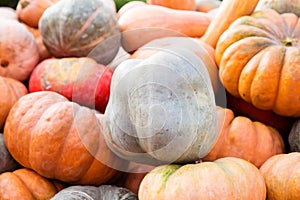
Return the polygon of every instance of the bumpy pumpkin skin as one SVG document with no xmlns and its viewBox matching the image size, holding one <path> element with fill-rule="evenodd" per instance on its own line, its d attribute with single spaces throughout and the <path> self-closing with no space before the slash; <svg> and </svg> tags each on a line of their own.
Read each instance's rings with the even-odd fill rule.
<svg viewBox="0 0 300 200">
<path fill-rule="evenodd" d="M 260 0 L 257 5 L 255 10 L 272 9 L 273 9 L 282 14 L 283 13 L 290 13 L 290 12 L 294 13 L 298 16 L 300 16 L 300 1 L 298 0 L 279 0 L 281 1 L 275 0 Z"/>
<path fill-rule="evenodd" d="M 91 58 L 83 57 L 81 58 L 74 58 L 48 59 L 43 61 L 38 64 L 32 73 L 29 80 L 29 92 L 44 91 L 52 91 L 57 92 L 72 101 L 89 107 L 94 108 L 103 113 L 109 100 L 111 79 L 113 71 L 105 66 L 98 63 Z"/>
<path fill-rule="evenodd" d="M 268 200 L 277 200 L 286 199 L 295 200 L 300 199 L 300 186 L 299 182 L 300 178 L 300 152 L 291 152 L 293 153 L 275 155 L 270 158 L 260 167 L 260 171 L 264 177 L 267 189 Z"/>
<path fill-rule="evenodd" d="M 117 22 L 116 14 L 115 12 L 106 1 L 98 0 L 92 0 L 88 1 L 82 0 L 68 0 L 64 1 L 60 1 L 47 9 L 43 14 L 39 22 L 39 28 L 45 45 L 51 54 L 56 57 L 83 57 L 88 56 L 95 59 L 97 62 L 105 65 L 111 62 L 118 52 L 120 45 L 120 31 Z"/>
<path fill-rule="evenodd" d="M 20 23 L 16 20 L 8 19 L 0 19 L 0 55 L 0 76 L 9 77 L 21 81 L 26 81 L 39 60 L 39 56 L 38 47 L 36 42 L 32 34 L 27 30 L 25 26 Z"/>
<path fill-rule="evenodd" d="M 186 1 L 178 0 L 146 0 L 147 4 L 153 5 L 157 5 L 166 7 L 174 9 L 183 10 L 195 10 L 196 8 L 196 1 L 194 0 L 184 0 Z"/>
<path fill-rule="evenodd" d="M 255 121 L 251 121 L 249 118 L 241 116 L 234 117 L 234 113 L 229 109 L 218 107 L 218 114 L 220 134 L 218 135 L 218 139 L 212 150 L 201 160 L 206 161 L 213 161 L 219 158 L 226 157 L 236 157 L 241 158 L 250 162 L 256 166 L 256 167 L 260 167 L 267 159 L 274 155 L 282 153 L 285 151 L 283 139 L 277 130 L 271 127 L 259 122 Z"/>
<path fill-rule="evenodd" d="M 12 172 L 7 172 L 0 174 L 0 200 L 4 200 L 23 199 L 26 200 L 49 199 L 62 189 L 65 188 L 63 184 L 57 181 L 53 180 L 49 180 L 41 176 L 35 172 L 29 169 L 25 168 L 21 168 Z"/>
<path fill-rule="evenodd" d="M 249 16 L 242 17 L 238 19 L 223 33 L 218 42 L 216 49 L 216 60 L 219 67 L 219 73 L 221 81 L 228 92 L 234 96 L 239 97 L 250 103 L 256 107 L 263 110 L 272 110 L 279 115 L 296 117 L 300 115 L 300 99 L 295 97 L 300 97 L 300 83 L 299 79 L 300 75 L 300 50 L 298 46 L 298 41 L 300 34 L 300 29 L 297 15 L 290 13 L 280 14 L 273 10 L 268 10 L 258 11 Z"/>
<path fill-rule="evenodd" d="M 12 157 L 8 151 L 5 144 L 3 136 L 3 134 L 0 134 L 0 173 L 11 171 L 12 171 L 16 169 L 21 166 L 12 158 Z"/>
<path fill-rule="evenodd" d="M 298 119 L 299 120 L 295 121 L 290 132 L 288 137 L 288 141 L 290 146 L 290 150 L 293 151 L 300 152 L 300 120 Z"/>
<path fill-rule="evenodd" d="M 165 199 L 192 200 L 204 199 L 217 200 L 221 199 L 224 200 L 240 199 L 247 200 L 266 200 L 266 189 L 264 179 L 260 172 L 254 165 L 243 159 L 231 157 L 225 157 L 212 162 L 204 162 L 196 164 L 178 165 L 165 165 L 159 166 L 154 169 L 145 176 L 141 183 L 138 196 L 140 200 L 161 200 Z"/>
<path fill-rule="evenodd" d="M 99 122 L 93 110 L 68 101 L 65 97 L 54 92 L 46 91 L 41 91 L 28 94 L 19 99 L 9 113 L 4 130 L 4 136 L 7 147 L 11 154 L 21 165 L 34 170 L 43 176 L 49 178 L 57 179 L 72 184 L 100 184 L 110 180 L 116 174 L 116 170 L 108 166 L 118 167 L 119 161 L 109 150 L 106 145 Z"/>
<path fill-rule="evenodd" d="M 0 129 L 1 131 L 3 127 L 7 116 L 11 108 L 18 99 L 28 93 L 26 86 L 21 82 L 14 79 L 0 76 L 0 89 L 2 96 L 0 99 Z"/>
</svg>

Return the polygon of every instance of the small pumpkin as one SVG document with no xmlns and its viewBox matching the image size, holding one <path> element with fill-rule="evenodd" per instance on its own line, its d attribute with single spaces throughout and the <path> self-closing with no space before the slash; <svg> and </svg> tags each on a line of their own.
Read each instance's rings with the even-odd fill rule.
<svg viewBox="0 0 300 200">
<path fill-rule="evenodd" d="M 210 78 L 204 63 L 195 53 L 187 49 L 174 47 L 171 51 L 160 51 L 143 60 L 139 59 L 129 59 L 121 63 L 116 69 L 112 78 L 110 99 L 104 114 L 105 118 L 105 129 L 104 134 L 109 147 L 113 151 L 122 158 L 136 162 L 153 165 L 172 162 L 178 162 L 182 163 L 187 162 L 194 161 L 206 155 L 212 147 L 216 140 L 218 132 L 217 129 L 217 117 L 216 113 L 214 95 Z"/>
<path fill-rule="evenodd" d="M 6 18 L 11 19 L 18 20 L 17 13 L 16 13 L 15 9 L 8 7 L 4 6 L 0 6 L 0 18 Z"/>
<path fill-rule="evenodd" d="M 277 154 L 283 153 L 285 149 L 283 140 L 281 136 L 277 130 L 269 126 L 267 126 L 262 123 L 255 121 L 251 121 L 248 117 L 239 116 L 235 117 L 233 112 L 230 109 L 218 107 L 219 128 L 220 132 L 216 143 L 212 149 L 202 160 L 205 161 L 213 161 L 219 158 L 226 157 L 236 157 L 244 159 L 259 167 L 270 157 Z"/>
<path fill-rule="evenodd" d="M 31 74 L 29 81 L 29 92 L 44 91 L 54 91 L 64 96 L 71 101 L 93 108 L 103 113 L 104 112 L 109 99 L 110 91 L 110 84 L 113 71 L 105 66 L 97 63 L 95 60 L 87 57 L 83 57 L 79 58 L 66 58 L 56 59 L 54 58 L 45 60 L 39 63 Z"/>
<path fill-rule="evenodd" d="M 0 21 L 0 76 L 10 77 L 16 79 L 20 81 L 24 81 L 29 78 L 30 74 L 38 62 L 39 60 L 38 46 L 32 34 L 27 30 L 25 26 L 20 23 L 16 20 L 9 19 L 5 19 L 1 18 Z"/>
<path fill-rule="evenodd" d="M 281 154 L 275 155 L 270 158 L 260 167 L 260 171 L 264 178 L 266 184 L 267 190 L 267 200 L 279 200 L 286 199 L 295 200 L 300 199 L 300 152 L 291 152 L 293 153 Z"/>
<path fill-rule="evenodd" d="M 14 104 L 15 103 L 16 103 L 18 99 L 28 93 L 28 91 L 25 85 L 21 82 L 17 80 L 11 78 L 5 77 L 0 76 L 0 89 L 2 96 L 0 99 L 0 129 L 1 131 L 5 123 L 6 118 L 10 110 Z"/>
<path fill-rule="evenodd" d="M 116 173 L 119 165 L 127 164 L 122 162 L 107 148 L 106 143 L 102 134 L 102 127 L 94 111 L 88 108 L 69 101 L 63 96 L 55 92 L 45 91 L 30 93 L 21 97 L 11 110 L 7 118 L 4 130 L 4 137 L 7 148 L 16 161 L 25 167 L 32 169 L 44 177 L 52 179 L 57 179 L 70 184 L 85 184 L 98 185 L 109 181 Z M 80 155 L 79 157 L 73 155 Z"/>
<path fill-rule="evenodd" d="M 259 1 L 255 9 L 256 11 L 258 10 L 269 9 L 273 9 L 282 14 L 283 13 L 289 13 L 291 12 L 297 15 L 298 16 L 300 16 L 300 1 L 298 0 L 279 0 L 281 1 L 275 0 L 259 0 Z"/>
<path fill-rule="evenodd" d="M 87 200 L 85 199 L 94 200 L 126 200 L 137 200 L 137 195 L 136 195 L 129 190 L 125 188 L 115 186 L 111 185 L 102 185 L 97 187 L 95 186 L 71 186 L 64 189 L 59 192 L 53 197 L 52 196 L 51 200 L 62 200 L 60 199 L 69 200 Z"/>
<path fill-rule="evenodd" d="M 196 1 L 194 0 L 184 0 L 186 1 L 178 0 L 147 0 L 146 2 L 151 5 L 157 5 L 166 7 L 174 9 L 183 10 L 195 10 L 196 8 Z"/>
<path fill-rule="evenodd" d="M 7 149 L 4 140 L 3 135 L 4 134 L 0 133 L 0 174 L 5 172 L 12 171 L 13 171 L 20 167 L 20 166 L 13 158 L 10 154 Z"/>
<path fill-rule="evenodd" d="M 262 110 L 271 110 L 280 115 L 294 117 L 300 116 L 300 99 L 295 97 L 300 97 L 300 83 L 299 79 L 300 75 L 300 58 L 299 60 L 300 50 L 298 46 L 299 30 L 298 17 L 292 13 L 279 14 L 275 10 L 270 9 L 266 10 L 257 11 L 250 16 L 245 16 L 238 19 L 223 33 L 218 42 L 216 49 L 216 60 L 219 67 L 219 76 L 226 90 L 232 95 L 243 99 L 247 102 Z"/>
<path fill-rule="evenodd" d="M 288 142 L 290 146 L 290 150 L 294 152 L 294 151 L 299 152 L 300 152 L 300 119 L 297 119 L 294 123 L 290 132 L 288 136 Z"/>
<path fill-rule="evenodd" d="M 45 199 L 49 199 L 55 195 L 56 193 L 64 188 L 64 186 L 61 182 L 54 180 L 47 179 L 41 176 L 35 172 L 29 169 L 25 168 L 21 168 L 12 172 L 7 172 L 0 174 L 0 200 L 10 200 L 19 199 L 30 200 Z"/>
<path fill-rule="evenodd" d="M 177 165 L 163 165 L 155 168 L 145 176 L 141 183 L 138 195 L 140 200 L 174 199 L 179 200 L 196 200 L 200 199 L 223 200 L 241 199 L 246 200 L 266 200 L 266 189 L 264 179 L 259 170 L 254 165 L 247 161 L 239 158 L 229 157 L 221 158 L 212 162 L 202 162 L 197 164 Z"/>
<path fill-rule="evenodd" d="M 110 4 L 106 1 L 94 0 L 66 0 L 62 1 L 59 1 L 45 11 L 42 16 L 39 22 L 39 27 L 42 38 L 45 45 L 51 54 L 56 57 L 90 57 L 96 60 L 97 62 L 105 65 L 112 61 L 119 49 L 120 45 L 120 32 L 116 16 L 116 12 L 112 9 Z"/>
<path fill-rule="evenodd" d="M 19 0 L 16 8 L 16 12 L 19 20 L 32 27 L 37 28 L 38 26 L 39 21 L 43 13 L 46 9 L 54 4 L 60 0 Z"/>
</svg>

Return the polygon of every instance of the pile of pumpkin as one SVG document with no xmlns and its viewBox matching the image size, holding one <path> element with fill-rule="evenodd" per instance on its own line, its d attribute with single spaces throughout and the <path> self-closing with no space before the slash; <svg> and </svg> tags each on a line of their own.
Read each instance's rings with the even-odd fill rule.
<svg viewBox="0 0 300 200">
<path fill-rule="evenodd" d="M 300 199 L 300 50 L 298 46 L 300 35 L 299 11 L 300 1 L 277 0 L 226 0 L 222 1 L 212 0 L 161 0 L 131 1 L 117 8 L 114 0 L 19 0 L 16 9 L 0 7 L 0 126 L 0 195 L 0 199 L 139 199 L 143 200 L 160 199 L 238 199 L 265 200 Z"/>
</svg>

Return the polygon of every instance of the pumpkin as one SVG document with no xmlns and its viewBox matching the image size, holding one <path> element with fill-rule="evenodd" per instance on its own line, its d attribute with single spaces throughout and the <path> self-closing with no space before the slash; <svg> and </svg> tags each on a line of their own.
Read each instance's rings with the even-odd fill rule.
<svg viewBox="0 0 300 200">
<path fill-rule="evenodd" d="M 131 1 L 127 3 L 118 10 L 117 15 L 118 20 L 121 16 L 122 15 L 130 9 L 136 7 L 148 5 L 145 2 L 141 1 Z"/>
<path fill-rule="evenodd" d="M 8 7 L 0 6 L 0 18 L 4 18 L 17 20 L 18 19 L 16 11 L 12 8 Z"/>
<path fill-rule="evenodd" d="M 4 141 L 3 134 L 0 134 L 0 167 L 0 174 L 8 171 L 12 171 L 20 167 L 18 163 L 14 160 L 10 154 L 7 149 Z"/>
<path fill-rule="evenodd" d="M 208 12 L 214 9 L 220 8 L 218 7 L 221 5 L 221 1 L 217 0 L 196 0 L 196 10 L 200 12 Z"/>
<path fill-rule="evenodd" d="M 54 180 L 50 180 L 43 177 L 31 170 L 26 168 L 22 168 L 11 172 L 7 172 L 0 174 L 0 200 L 10 200 L 19 199 L 30 200 L 45 199 L 49 199 L 55 195 L 56 193 L 64 188 L 64 186 L 61 182 Z"/>
<path fill-rule="evenodd" d="M 200 199 L 221 200 L 219 199 L 226 200 L 238 199 L 249 200 L 266 200 L 266 189 L 264 179 L 262 175 L 256 167 L 248 161 L 239 158 L 229 157 L 221 158 L 212 162 L 203 162 L 195 164 L 177 165 L 174 164 L 158 166 L 145 176 L 141 183 L 138 195 L 140 200 L 174 199 L 183 200 L 196 200 Z"/>
<path fill-rule="evenodd" d="M 286 199 L 295 200 L 300 199 L 300 183 L 299 185 L 300 177 L 300 152 L 291 152 L 293 153 L 281 154 L 275 155 L 270 158 L 260 167 L 260 171 L 264 178 L 266 184 L 267 190 L 267 200 L 279 200 Z"/>
<path fill-rule="evenodd" d="M 63 1 L 59 1 L 44 12 L 39 22 L 39 27 L 42 38 L 45 45 L 51 54 L 56 57 L 90 57 L 96 60 L 97 62 L 105 65 L 112 61 L 119 49 L 120 45 L 120 31 L 117 22 L 116 13 L 106 1 L 94 0 L 87 1 L 85 0 L 65 0 Z"/>
<path fill-rule="evenodd" d="M 54 4 L 60 0 L 19 0 L 16 8 L 16 12 L 19 20 L 32 27 L 37 28 L 38 26 L 39 21 L 43 13 L 46 9 Z"/>
<path fill-rule="evenodd" d="M 199 37 L 203 35 L 211 21 L 211 17 L 206 13 L 194 11 L 181 10 L 177 10 L 165 7 L 153 5 L 149 5 L 145 6 L 140 6 L 129 9 L 120 16 L 118 21 L 122 32 L 122 45 L 124 49 L 128 52 L 132 52 L 147 43 L 154 39 L 171 36 L 178 36 Z"/>
<path fill-rule="evenodd" d="M 251 121 L 248 117 L 239 116 L 235 117 L 233 112 L 230 109 L 218 107 L 218 111 L 219 127 L 220 132 L 216 143 L 212 149 L 202 160 L 205 161 L 213 161 L 219 158 L 226 157 L 236 157 L 244 159 L 259 167 L 270 157 L 274 155 L 279 154 L 284 152 L 284 144 L 283 140 L 281 136 L 277 130 L 269 126 L 267 126 L 262 123 L 255 121 Z"/>
<path fill-rule="evenodd" d="M 101 112 L 104 112 L 110 95 L 110 84 L 113 71 L 103 65 L 99 64 L 91 58 L 83 57 L 79 58 L 74 58 L 48 59 L 39 63 L 32 73 L 29 80 L 29 91 L 32 92 L 47 90 L 45 91 L 53 91 L 63 95 L 71 101 L 93 108 Z"/>
<path fill-rule="evenodd" d="M 28 93 L 26 86 L 21 82 L 17 80 L 11 78 L 5 77 L 0 76 L 0 89 L 2 96 L 0 99 L 0 129 L 1 131 L 3 127 L 7 116 L 14 103 L 16 103 L 18 99 Z"/>
<path fill-rule="evenodd" d="M 203 36 L 201 37 L 202 41 L 203 41 L 208 44 L 215 48 L 220 36 L 221 36 L 224 31 L 229 27 L 232 22 L 241 17 L 246 15 L 250 15 L 254 10 L 259 0 L 249 0 L 245 1 L 237 0 L 224 0 L 221 4 L 218 9 L 218 11 L 213 19 L 207 28 L 207 30 Z"/>
<path fill-rule="evenodd" d="M 260 0 L 257 5 L 255 10 L 272 9 L 273 9 L 282 14 L 283 13 L 289 13 L 291 12 L 297 15 L 298 16 L 300 16 L 300 1 L 298 0 L 279 0 L 281 1 L 275 0 Z"/>
<path fill-rule="evenodd" d="M 191 51 L 187 49 L 174 47 L 171 51 L 160 51 L 143 60 L 139 59 L 129 59 L 121 63 L 114 72 L 111 83 L 111 92 L 109 101 L 104 114 L 104 134 L 107 142 L 110 149 L 122 158 L 139 163 L 154 165 L 165 163 L 176 162 L 181 163 L 193 161 L 205 156 L 212 147 L 216 140 L 218 132 L 217 129 L 217 116 L 215 106 L 214 94 L 208 72 L 203 61 Z"/>
<path fill-rule="evenodd" d="M 28 94 L 20 98 L 11 110 L 7 118 L 4 130 L 4 137 L 7 148 L 16 161 L 25 167 L 32 169 L 46 178 L 57 179 L 70 184 L 87 184 L 98 185 L 108 181 L 115 175 L 119 164 L 125 164 L 115 157 L 107 147 L 102 132 L 102 127 L 94 111 L 88 108 L 69 101 L 61 95 L 55 92 L 46 91 L 42 91 Z M 73 155 L 81 155 L 79 157 Z"/>
<path fill-rule="evenodd" d="M 94 200 L 137 200 L 137 195 L 136 195 L 130 191 L 128 189 L 111 185 L 102 185 L 98 187 L 94 186 L 71 186 L 64 189 L 57 193 L 51 200 L 62 200 L 60 199 L 69 200 L 87 200 L 85 199 Z"/>
<path fill-rule="evenodd" d="M 38 46 L 32 34 L 27 30 L 25 26 L 20 23 L 16 20 L 2 18 L 0 21 L 0 76 L 10 77 L 17 80 L 21 81 L 25 81 L 29 77 L 31 72 L 38 62 L 39 60 Z"/>
<path fill-rule="evenodd" d="M 196 8 L 196 4 L 195 0 L 187 0 L 183 1 L 181 0 L 147 0 L 146 2 L 151 5 L 157 5 L 166 7 L 174 9 L 183 10 L 195 10 Z"/>
<path fill-rule="evenodd" d="M 269 10 L 258 11 L 249 16 L 245 16 L 238 19 L 223 33 L 218 42 L 216 49 L 216 60 L 219 67 L 219 76 L 226 90 L 235 97 L 239 97 L 258 108 L 264 110 L 272 110 L 278 115 L 295 117 L 300 116 L 300 98 L 294 98 L 300 96 L 300 83 L 299 79 L 300 75 L 299 58 L 300 52 L 297 41 L 299 36 L 300 30 L 297 23 L 298 17 L 292 13 L 280 14 L 270 8 Z"/>
<path fill-rule="evenodd" d="M 297 119 L 294 123 L 292 127 L 288 136 L 288 142 L 290 146 L 290 150 L 294 152 L 294 151 L 299 152 L 300 152 L 300 119 Z"/>
</svg>

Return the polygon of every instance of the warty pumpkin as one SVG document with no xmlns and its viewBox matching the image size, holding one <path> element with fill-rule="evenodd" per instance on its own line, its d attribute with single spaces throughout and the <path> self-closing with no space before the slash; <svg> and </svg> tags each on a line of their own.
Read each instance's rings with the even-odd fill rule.
<svg viewBox="0 0 300 200">
<path fill-rule="evenodd" d="M 260 167 L 260 171 L 264 178 L 267 189 L 267 200 L 281 200 L 283 199 L 296 200 L 300 199 L 300 152 L 291 152 L 293 153 L 281 154 L 275 155 L 270 158 Z"/>
<path fill-rule="evenodd" d="M 69 101 L 61 95 L 55 92 L 45 91 L 30 93 L 21 97 L 11 110 L 7 118 L 4 130 L 4 137 L 7 148 L 16 161 L 25 167 L 32 169 L 46 178 L 57 179 L 70 184 L 83 184 L 98 185 L 108 181 L 116 174 L 119 163 L 125 165 L 107 148 L 106 143 L 102 134 L 102 127 L 94 111 L 88 108 Z"/>
<path fill-rule="evenodd" d="M 300 152 L 300 119 L 297 119 L 294 123 L 292 127 L 288 136 L 288 141 L 290 148 L 290 149 L 292 152 L 297 151 L 295 152 Z"/>
<path fill-rule="evenodd" d="M 296 117 L 300 115 L 300 98 L 299 100 L 300 92 L 299 88 L 300 86 L 300 50 L 298 46 L 298 39 L 300 34 L 300 30 L 298 22 L 298 17 L 292 13 L 279 14 L 274 10 L 271 9 L 254 12 L 251 16 L 245 16 L 238 19 L 223 33 L 218 42 L 216 49 L 216 60 L 219 67 L 219 73 L 220 79 L 227 91 L 235 97 L 239 97 L 250 103 L 256 107 L 263 110 L 272 110 L 279 115 Z"/>
<path fill-rule="evenodd" d="M 99 0 L 66 0 L 62 1 L 59 1 L 52 6 L 45 10 L 39 22 L 39 27 L 44 44 L 52 55 L 56 57 L 90 57 L 94 59 L 99 63 L 106 65 L 113 60 L 117 53 L 121 44 L 121 39 L 119 27 L 117 22 L 116 13 L 111 7 L 111 6 L 107 1 Z"/>
<path fill-rule="evenodd" d="M 41 176 L 37 173 L 29 169 L 25 168 L 21 168 L 12 172 L 7 172 L 0 174 L 0 200 L 14 200 L 18 199 L 27 200 L 36 200 L 49 199 L 55 195 L 58 192 L 64 188 L 64 184 L 56 180 L 51 180 Z"/>
<path fill-rule="evenodd" d="M 8 151 L 5 144 L 3 135 L 4 134 L 0 133 L 0 174 L 5 172 L 12 171 L 13 171 L 20 167 L 20 166 L 13 158 Z"/>
<path fill-rule="evenodd" d="M 177 165 L 165 165 L 159 166 L 154 169 L 145 176 L 141 183 L 138 195 L 140 200 L 165 200 L 169 199 L 184 200 L 197 200 L 201 199 L 218 200 L 231 200 L 235 199 L 252 200 L 266 200 L 266 189 L 264 179 L 262 175 L 256 167 L 248 161 L 239 158 L 229 157 L 225 158 L 221 158 L 212 162 L 202 162 L 197 164 Z"/>
<path fill-rule="evenodd" d="M 195 10 L 196 8 L 196 1 L 194 0 L 184 0 L 186 1 L 178 0 L 146 0 L 147 4 L 153 5 L 157 5 L 174 9 L 183 10 Z"/>
<path fill-rule="evenodd" d="M 283 139 L 277 130 L 271 127 L 259 122 L 255 121 L 251 121 L 248 117 L 238 116 L 235 117 L 233 112 L 229 109 L 225 108 L 217 107 L 218 114 L 219 130 L 220 132 L 216 143 L 209 153 L 201 160 L 206 161 L 213 161 L 219 158 L 226 157 L 236 157 L 241 158 L 250 162 L 256 166 L 256 167 L 260 167 L 267 159 L 274 155 L 282 153 L 285 151 Z"/>
</svg>

